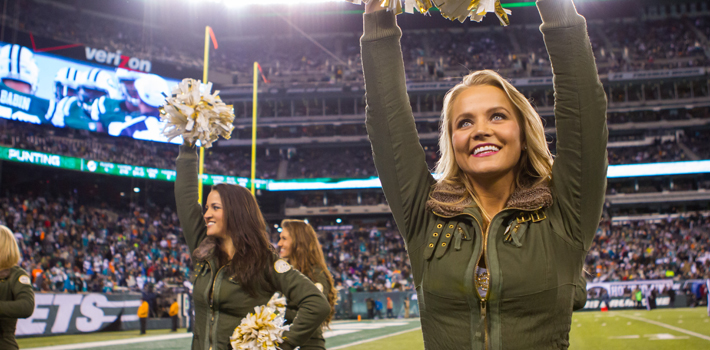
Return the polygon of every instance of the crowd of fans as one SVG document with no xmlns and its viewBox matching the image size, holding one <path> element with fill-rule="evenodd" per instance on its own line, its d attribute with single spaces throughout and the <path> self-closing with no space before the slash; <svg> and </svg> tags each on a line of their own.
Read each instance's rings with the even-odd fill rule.
<svg viewBox="0 0 710 350">
<path fill-rule="evenodd" d="M 286 207 L 312 207 L 343 206 L 350 206 L 365 205 L 369 206 L 387 204 L 384 194 L 380 191 L 346 192 L 342 193 L 334 192 L 309 191 L 307 194 L 297 194 L 288 196 L 285 201 Z"/>
<path fill-rule="evenodd" d="M 510 77 L 547 76 L 551 75 L 549 60 L 538 27 L 512 24 L 509 29 L 470 26 L 462 29 L 432 29 L 406 30 L 401 41 L 409 81 L 445 79 L 478 69 L 495 69 Z M 16 26 L 37 35 L 102 48 L 186 68 L 202 69 L 201 37 L 185 33 L 186 28 L 165 28 L 153 23 L 140 25 L 118 17 L 104 16 L 63 6 L 26 4 L 21 8 Z M 287 83 L 298 81 L 327 82 L 362 79 L 359 52 L 359 36 L 352 33 L 332 33 L 314 34 L 318 45 L 294 32 L 283 36 L 256 36 L 233 39 L 222 49 L 214 53 L 210 60 L 210 67 L 247 81 L 254 61 L 259 61 L 265 72 L 272 80 Z M 708 31 L 707 16 L 688 20 L 675 18 L 652 20 L 615 20 L 589 21 L 589 33 L 600 72 L 677 68 L 710 64 L 703 44 Z M 693 24 L 698 27 L 699 33 L 692 29 Z"/>
<path fill-rule="evenodd" d="M 112 293 L 145 291 L 148 287 L 156 292 L 182 287 L 189 274 L 191 255 L 184 241 L 174 208 L 157 206 L 149 202 L 143 207 L 131 203 L 126 210 L 111 208 L 104 203 L 93 205 L 83 204 L 82 200 L 71 194 L 56 197 L 40 195 L 9 193 L 0 198 L 0 223 L 9 227 L 15 234 L 22 253 L 21 266 L 32 275 L 34 289 L 43 292 L 73 293 L 88 292 Z M 408 262 L 403 242 L 390 220 L 379 224 L 365 224 L 355 228 L 351 225 L 340 228 L 319 230 L 325 255 L 339 289 L 346 288 L 383 291 L 412 285 Z M 279 240 L 275 230 L 271 237 L 274 244 Z"/>
<path fill-rule="evenodd" d="M 94 160 L 164 169 L 173 169 L 178 151 L 177 145 L 135 140 L 121 137 L 113 137 L 85 131 L 32 125 L 18 122 L 5 121 L 0 123 L 0 145 L 30 150 Z M 361 144 L 344 147 L 300 147 L 290 146 L 258 147 L 256 178 L 271 179 L 308 178 L 367 178 L 377 175 L 369 145 Z M 688 129 L 670 140 L 662 141 L 659 137 L 652 144 L 640 146 L 609 147 L 608 151 L 609 165 L 693 160 L 710 158 L 710 130 Z M 206 150 L 205 173 L 234 176 L 249 177 L 251 170 L 251 147 L 223 147 L 217 146 Z M 439 158 L 436 137 L 423 140 L 427 165 L 432 170 Z M 320 129 L 332 131 L 339 129 L 333 126 L 314 129 L 308 126 L 294 127 L 297 136 L 304 130 L 321 130 L 310 137 L 322 137 L 326 134 Z M 417 128 L 425 134 L 435 133 L 436 123 L 420 123 Z M 610 142 L 633 140 L 644 135 L 640 134 L 632 137 L 622 136 L 610 138 Z M 636 115 L 648 115 L 644 112 L 625 113 L 625 118 Z M 549 148 L 555 154 L 555 144 L 553 138 Z M 291 127 L 283 127 L 275 130 L 286 130 Z"/>
<path fill-rule="evenodd" d="M 27 194 L 23 195 L 8 193 L 0 198 L 0 222 L 13 230 L 21 248 L 22 256 L 21 266 L 32 275 L 34 289 L 45 292 L 99 292 L 108 293 L 143 290 L 150 283 L 158 290 L 168 286 L 181 286 L 189 271 L 190 253 L 185 245 L 181 243 L 181 230 L 175 212 L 170 207 L 162 208 L 149 204 L 144 208 L 132 203 L 126 211 L 120 211 L 100 205 L 92 206 L 82 204 L 82 200 L 71 194 L 54 198 L 47 196 Z"/>
<path fill-rule="evenodd" d="M 644 163 L 668 162 L 673 161 L 683 161 L 688 159 L 686 154 L 676 141 L 669 141 L 663 142 L 656 140 L 654 144 L 634 147 L 620 147 L 608 149 L 608 160 L 610 165 Z"/>
<path fill-rule="evenodd" d="M 677 279 L 710 279 L 710 218 L 699 214 L 690 214 L 675 218 L 669 218 L 652 222 L 641 221 L 613 224 L 609 220 L 601 223 L 585 262 L 589 280 L 594 282 L 639 280 L 672 278 Z"/>
<path fill-rule="evenodd" d="M 114 293 L 151 289 L 157 292 L 181 287 L 190 270 L 190 253 L 184 243 L 176 214 L 170 206 L 162 208 L 149 202 L 143 207 L 131 203 L 126 210 L 111 208 L 105 204 L 87 205 L 71 194 L 55 197 L 40 195 L 8 193 L 0 199 L 0 224 L 9 226 L 15 233 L 22 252 L 21 266 L 31 273 L 36 291 L 68 293 L 91 292 Z M 690 213 L 680 217 L 660 220 L 617 223 L 605 219 L 600 225 L 586 260 L 589 281 L 622 281 L 671 278 L 678 279 L 710 278 L 710 217 Z M 353 224 L 326 225 L 327 219 L 316 219 L 312 223 L 317 229 L 327 263 L 333 275 L 337 288 L 352 291 L 373 291 L 404 290 L 412 287 L 412 276 L 404 243 L 391 219 Z M 271 236 L 274 245 L 279 236 L 274 229 Z"/>
</svg>

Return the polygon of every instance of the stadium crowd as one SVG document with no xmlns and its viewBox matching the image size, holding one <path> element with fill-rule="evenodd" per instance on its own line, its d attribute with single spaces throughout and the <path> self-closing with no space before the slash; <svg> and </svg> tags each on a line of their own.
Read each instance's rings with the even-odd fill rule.
<svg viewBox="0 0 710 350">
<path fill-rule="evenodd" d="M 464 72 L 483 68 L 500 70 L 509 77 L 550 76 L 550 65 L 538 27 L 512 24 L 508 32 L 496 27 L 468 27 L 462 30 L 436 29 L 405 31 L 402 42 L 403 52 L 409 81 L 423 81 L 457 77 Z M 34 6 L 29 1 L 20 9 L 16 27 L 34 34 L 73 43 L 79 43 L 187 68 L 202 69 L 201 36 L 189 35 L 189 28 L 168 28 L 155 24 L 138 24 L 124 18 L 102 15 L 69 6 L 43 5 Z M 700 16 L 689 19 L 670 18 L 627 21 L 616 19 L 589 21 L 589 32 L 600 73 L 626 71 L 704 66 L 710 63 L 704 47 L 708 34 L 708 16 Z M 329 33 L 315 36 L 319 44 L 335 55 L 337 59 L 304 37 L 297 34 L 275 37 L 254 36 L 236 39 L 232 37 L 226 50 L 218 50 L 211 58 L 210 67 L 226 73 L 250 75 L 253 61 L 259 61 L 270 78 L 284 77 L 283 82 L 292 82 L 289 77 L 300 76 L 310 82 L 329 82 L 361 79 L 360 66 L 358 34 L 350 33 Z M 55 18 L 66 18 L 59 24 Z"/>
<path fill-rule="evenodd" d="M 0 198 L 0 223 L 12 228 L 22 252 L 21 266 L 32 275 L 34 288 L 38 291 L 67 293 L 90 292 L 112 293 L 144 290 L 150 285 L 157 291 L 181 287 L 188 276 L 191 256 L 183 239 L 176 213 L 169 207 L 160 207 L 149 202 L 143 207 L 131 203 L 127 211 L 108 207 L 104 204 L 94 206 L 86 204 L 72 194 L 57 197 L 27 194 L 22 195 L 10 193 Z M 378 227 L 376 223 L 355 228 L 351 225 L 341 229 L 320 231 L 322 244 L 338 287 L 356 290 L 383 290 L 411 285 L 407 256 L 403 242 L 389 220 Z M 274 230 L 271 237 L 274 244 L 278 241 L 278 233 Z"/>
<path fill-rule="evenodd" d="M 32 274 L 34 289 L 46 292 L 95 292 L 112 293 L 144 290 L 151 284 L 157 292 L 181 286 L 188 275 L 190 266 L 190 254 L 183 240 L 177 217 L 172 208 L 155 206 L 149 202 L 143 207 L 131 203 L 126 210 L 111 208 L 103 204 L 94 206 L 83 204 L 81 200 L 71 194 L 55 197 L 39 195 L 10 193 L 0 199 L 0 223 L 9 227 L 14 231 L 23 255 L 21 266 Z M 602 221 L 586 261 L 589 281 L 620 281 L 671 278 L 678 279 L 710 278 L 710 217 L 689 213 L 679 217 L 660 220 L 613 223 L 609 220 Z M 328 219 L 314 219 L 313 225 L 317 228 L 326 259 L 338 288 L 353 291 L 373 291 L 404 290 L 412 287 L 412 277 L 404 244 L 391 219 L 366 223 L 330 225 Z M 278 239 L 277 230 L 272 230 L 271 238 L 274 245 Z"/>
<path fill-rule="evenodd" d="M 0 121 L 0 145 L 94 160 L 173 170 L 177 149 L 176 145 L 114 137 L 67 128 L 61 129 L 9 121 Z M 376 175 L 369 145 L 343 147 L 314 147 L 274 146 L 270 148 L 258 147 L 257 152 L 257 177 L 262 179 L 339 177 L 366 178 Z M 678 161 L 710 158 L 710 131 L 687 129 L 671 142 L 658 139 L 651 144 L 639 146 L 610 147 L 608 151 L 610 165 Z M 249 147 L 216 147 L 208 149 L 205 164 L 205 173 L 246 177 L 250 176 L 251 152 Z M 425 143 L 426 161 L 432 170 L 438 159 L 438 153 L 434 138 Z M 431 133 L 435 132 L 432 126 L 425 123 L 419 128 L 420 132 Z M 312 137 L 322 137 L 328 134 L 323 130 L 314 132 Z M 622 141 L 634 138 L 624 137 L 610 138 L 610 141 Z M 549 145 L 554 155 L 555 147 L 554 141 Z M 296 129 L 312 130 L 310 126 Z M 281 163 L 287 164 L 282 168 Z"/>
<path fill-rule="evenodd" d="M 162 208 L 149 204 L 143 207 L 131 203 L 127 211 L 122 212 L 101 206 L 91 206 L 82 204 L 80 199 L 71 194 L 54 198 L 40 195 L 8 193 L 0 199 L 0 221 L 12 229 L 15 234 L 23 256 L 21 266 L 32 275 L 35 290 L 47 292 L 96 292 L 111 293 L 121 291 L 139 291 L 149 284 L 153 284 L 158 291 L 167 285 L 180 286 L 188 274 L 190 254 L 185 244 L 181 243 L 181 231 L 176 214 L 169 208 Z"/>
<path fill-rule="evenodd" d="M 592 275 L 587 278 L 593 282 L 613 281 L 621 281 L 670 278 L 679 279 L 710 279 L 710 216 L 689 213 L 678 218 L 659 220 L 651 222 L 635 221 L 617 224 L 607 220 L 601 223 L 586 260 L 586 270 Z"/>
</svg>

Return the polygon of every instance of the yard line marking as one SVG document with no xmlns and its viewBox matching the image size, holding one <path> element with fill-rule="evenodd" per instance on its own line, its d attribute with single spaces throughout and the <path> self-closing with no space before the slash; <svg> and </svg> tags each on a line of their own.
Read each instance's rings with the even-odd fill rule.
<svg viewBox="0 0 710 350">
<path fill-rule="evenodd" d="M 329 349 L 332 350 L 336 350 L 345 348 L 370 342 L 379 340 L 407 333 L 421 329 L 419 328 L 413 328 L 415 329 L 406 330 L 382 336 L 364 340 L 351 343 L 331 348 Z"/>
<path fill-rule="evenodd" d="M 121 345 L 146 342 L 169 340 L 175 339 L 188 338 L 193 337 L 192 333 L 185 333 L 181 334 L 173 334 L 156 336 L 144 337 L 106 341 L 93 342 L 74 344 L 70 344 L 64 345 L 43 347 L 26 349 L 24 350 L 70 350 L 103 347 L 115 345 Z"/>
<path fill-rule="evenodd" d="M 677 337 L 675 336 L 670 334 L 664 333 L 660 333 L 662 334 L 647 334 L 643 336 L 649 338 L 649 340 L 670 340 L 683 339 L 687 339 L 690 337 L 684 336 Z"/>
<path fill-rule="evenodd" d="M 620 315 L 620 316 L 641 321 L 652 324 L 679 332 L 697 337 L 703 339 L 710 341 L 710 337 L 697 333 L 680 328 L 669 325 L 659 322 L 638 317 L 631 316 L 625 315 Z"/>
<path fill-rule="evenodd" d="M 625 336 L 614 336 L 608 338 L 610 339 L 637 339 L 641 337 L 638 335 L 627 335 Z"/>
</svg>

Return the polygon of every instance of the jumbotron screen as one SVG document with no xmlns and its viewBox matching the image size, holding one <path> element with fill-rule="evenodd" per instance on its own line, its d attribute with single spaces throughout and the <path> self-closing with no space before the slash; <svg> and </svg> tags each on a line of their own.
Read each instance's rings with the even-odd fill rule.
<svg viewBox="0 0 710 350">
<path fill-rule="evenodd" d="M 104 133 L 114 136 L 128 136 L 136 139 L 167 142 L 167 138 L 162 135 L 163 124 L 159 117 L 159 109 L 177 81 L 164 78 L 157 75 L 124 68 L 108 68 L 50 54 L 33 52 L 30 48 L 19 45 L 0 42 L 0 117 L 35 124 L 50 124 L 60 128 L 66 127 Z M 182 143 L 181 137 L 170 142 Z"/>
</svg>

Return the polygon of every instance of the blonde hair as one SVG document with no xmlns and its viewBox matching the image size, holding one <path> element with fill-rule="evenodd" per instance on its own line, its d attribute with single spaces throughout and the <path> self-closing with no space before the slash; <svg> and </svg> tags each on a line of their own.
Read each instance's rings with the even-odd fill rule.
<svg viewBox="0 0 710 350">
<path fill-rule="evenodd" d="M 0 225 L 0 270 L 8 269 L 18 264 L 20 259 L 20 253 L 18 245 L 12 231 L 6 226 Z"/>
<path fill-rule="evenodd" d="M 532 186 L 544 182 L 549 182 L 551 179 L 553 159 L 548 147 L 541 118 L 523 94 L 496 72 L 489 70 L 481 70 L 469 74 L 445 95 L 441 117 L 439 145 L 441 155 L 434 172 L 440 176 L 438 182 L 465 187 L 472 200 L 477 204 L 485 220 L 490 223 L 491 218 L 482 207 L 468 178 L 463 172 L 456 161 L 452 141 L 452 131 L 453 107 L 455 99 L 464 91 L 470 87 L 477 86 L 494 86 L 504 91 L 515 108 L 515 113 L 518 120 L 527 150 L 523 151 L 517 165 L 514 186 L 519 187 Z M 462 197 L 458 203 L 463 202 L 468 197 Z M 442 205 L 451 205 L 448 203 L 438 203 Z"/>
</svg>

